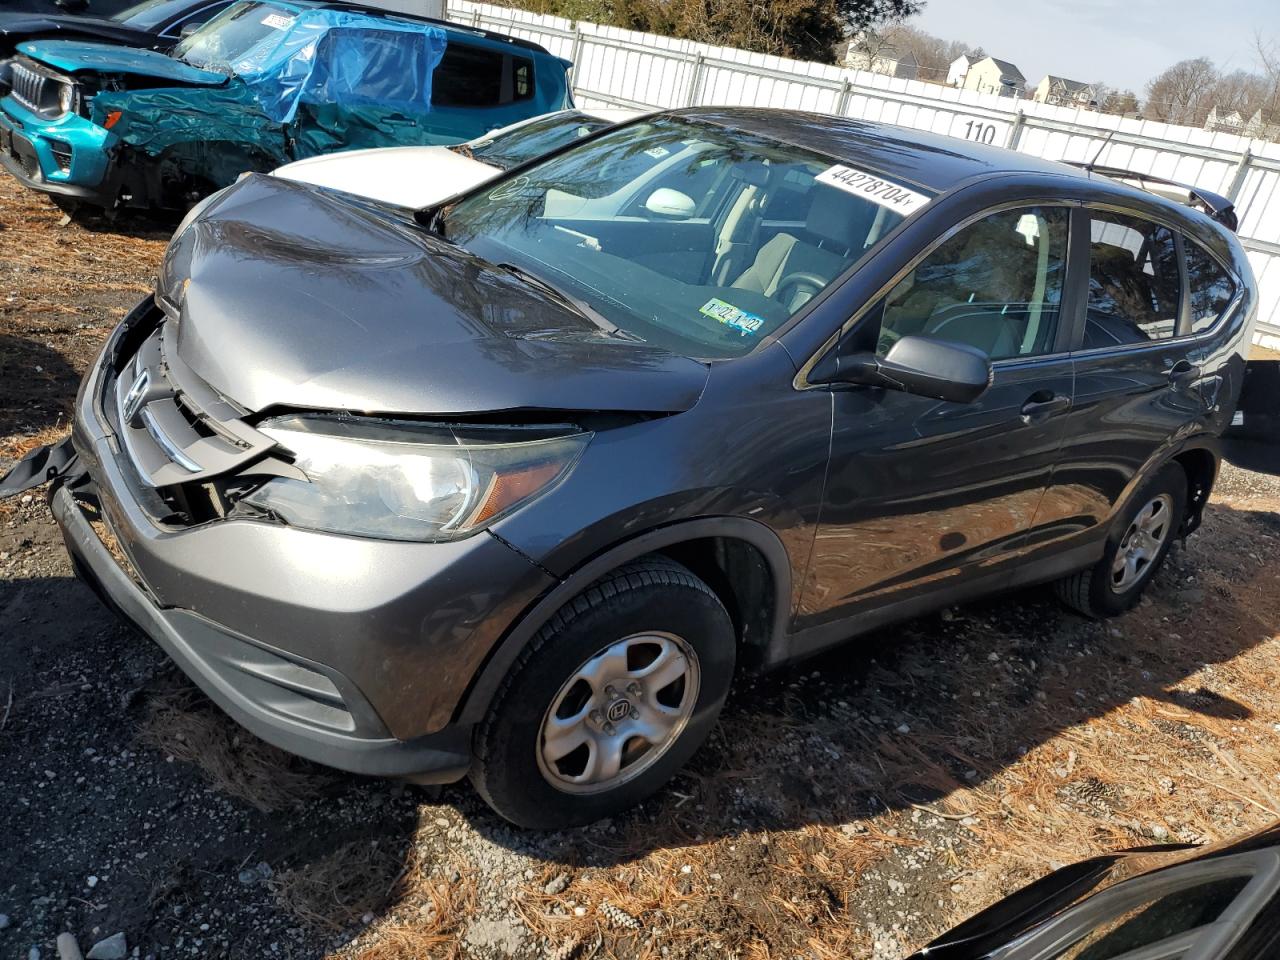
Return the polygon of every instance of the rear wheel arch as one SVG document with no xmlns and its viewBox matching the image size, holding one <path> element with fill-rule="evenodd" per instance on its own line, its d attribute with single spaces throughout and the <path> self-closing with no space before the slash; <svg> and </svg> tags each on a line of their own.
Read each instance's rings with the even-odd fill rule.
<svg viewBox="0 0 1280 960">
<path fill-rule="evenodd" d="M 1183 520 L 1182 533 L 1186 535 L 1199 526 L 1203 511 L 1211 493 L 1219 466 L 1219 457 L 1215 451 L 1203 446 L 1184 448 L 1170 459 L 1181 466 L 1186 474 L 1187 484 L 1186 514 Z"/>
<path fill-rule="evenodd" d="M 731 516 L 688 521 L 653 530 L 613 546 L 586 561 L 535 602 L 506 633 L 487 658 L 460 704 L 455 719 L 460 724 L 476 724 L 485 716 L 497 690 L 527 644 L 562 607 L 610 572 L 636 560 L 651 555 L 666 556 L 684 565 L 712 589 L 733 618 L 742 661 L 751 666 L 767 661 L 769 649 L 785 640 L 790 619 L 792 588 L 791 568 L 786 549 L 776 533 L 760 522 Z"/>
</svg>

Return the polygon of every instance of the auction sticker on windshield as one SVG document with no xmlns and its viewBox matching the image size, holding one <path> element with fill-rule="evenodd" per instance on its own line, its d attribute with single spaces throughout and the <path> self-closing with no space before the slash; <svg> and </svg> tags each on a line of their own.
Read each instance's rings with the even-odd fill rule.
<svg viewBox="0 0 1280 960">
<path fill-rule="evenodd" d="M 877 204 L 899 212 L 906 217 L 929 202 L 929 197 L 870 173 L 846 166 L 836 164 L 814 177 L 816 181 L 863 197 Z"/>
</svg>

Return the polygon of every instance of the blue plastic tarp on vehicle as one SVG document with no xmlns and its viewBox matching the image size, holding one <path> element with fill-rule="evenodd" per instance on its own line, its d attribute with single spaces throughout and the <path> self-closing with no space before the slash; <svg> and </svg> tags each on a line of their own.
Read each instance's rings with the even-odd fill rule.
<svg viewBox="0 0 1280 960">
<path fill-rule="evenodd" d="M 224 67 L 245 82 L 269 118 L 281 123 L 292 123 L 301 102 L 359 106 L 373 104 L 420 114 L 430 110 L 432 74 L 443 56 L 448 37 L 443 29 L 431 25 L 371 16 L 344 10 L 317 8 L 294 8 L 276 4 L 264 8 L 263 22 L 279 28 Z"/>
</svg>

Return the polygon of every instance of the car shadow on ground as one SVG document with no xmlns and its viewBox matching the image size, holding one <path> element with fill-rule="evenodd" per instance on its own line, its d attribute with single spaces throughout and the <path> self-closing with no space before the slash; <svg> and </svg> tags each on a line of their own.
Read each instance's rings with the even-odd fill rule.
<svg viewBox="0 0 1280 960">
<path fill-rule="evenodd" d="M 1189 550 L 1176 552 L 1141 608 L 1112 622 L 1092 622 L 1064 611 L 1041 589 L 925 617 L 765 678 L 740 680 L 712 738 L 685 772 L 635 811 L 587 828 L 543 834 L 517 830 L 490 813 L 466 783 L 445 787 L 437 797 L 406 785 L 348 776 L 295 760 L 241 731 L 174 670 L 154 646 L 114 621 L 83 586 L 68 576 L 23 576 L 20 568 L 0 583 L 0 764 L 19 803 L 0 810 L 0 831 L 21 865 L 4 896 L 32 908 L 55 931 L 127 930 L 144 948 L 200 943 L 205 956 L 266 956 L 273 942 L 294 943 L 302 957 L 331 948 L 411 895 L 422 903 L 421 924 L 445 922 L 447 900 L 467 871 L 504 868 L 477 855 L 477 844 L 514 853 L 551 871 L 624 864 L 658 851 L 815 825 L 856 825 L 888 810 L 943 806 L 951 792 L 995 778 L 1030 749 L 1139 697 L 1162 701 L 1202 718 L 1245 720 L 1251 709 L 1209 688 L 1173 689 L 1207 665 L 1225 663 L 1280 630 L 1280 589 L 1268 565 L 1229 544 L 1236 538 L 1280 533 L 1280 516 L 1216 505 Z M 54 544 L 47 520 L 31 537 L 17 530 L 20 551 Z M 21 923 L 0 934 L 0 953 L 32 942 Z M 85 887 L 89 875 L 106 877 L 97 888 Z"/>
<path fill-rule="evenodd" d="M 69 217 L 75 225 L 91 233 L 156 241 L 167 241 L 183 217 L 183 213 L 174 211 L 125 208 L 112 210 L 81 204 L 68 208 L 60 207 L 65 217 Z"/>
<path fill-rule="evenodd" d="M 1280 477 L 1280 426 L 1277 426 L 1276 437 L 1260 437 L 1232 433 L 1223 438 L 1223 455 L 1230 463 L 1245 470 Z"/>
<path fill-rule="evenodd" d="M 0 436 L 31 435 L 57 429 L 70 423 L 73 398 L 67 393 L 66 382 L 76 379 L 76 373 L 59 352 L 34 339 L 0 334 L 0 409 Z"/>
</svg>

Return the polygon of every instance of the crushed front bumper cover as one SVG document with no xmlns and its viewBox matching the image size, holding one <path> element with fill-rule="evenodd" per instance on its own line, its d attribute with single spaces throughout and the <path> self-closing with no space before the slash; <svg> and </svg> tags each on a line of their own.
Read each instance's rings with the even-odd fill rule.
<svg viewBox="0 0 1280 960">
<path fill-rule="evenodd" d="M 468 730 L 455 727 L 409 741 L 371 734 L 382 726 L 372 708 L 346 679 L 318 664 L 310 663 L 235 633 L 189 610 L 159 608 L 125 571 L 93 528 L 90 518 L 97 489 L 88 477 L 67 477 L 55 485 L 50 502 L 78 576 L 113 610 L 159 645 L 202 690 L 237 722 L 265 741 L 307 759 L 356 773 L 380 776 L 404 776 L 424 782 L 446 782 L 463 777 L 470 762 Z M 343 723 L 343 714 L 354 716 L 363 736 L 330 728 Z"/>
<path fill-rule="evenodd" d="M 448 782 L 464 775 L 469 765 L 470 728 L 454 719 L 479 668 L 520 612 L 555 581 L 499 539 L 485 534 L 437 545 L 335 536 L 254 520 L 215 520 L 188 526 L 158 523 L 143 505 L 157 491 L 146 487 L 100 401 L 114 390 L 116 352 L 132 322 L 145 319 L 152 306 L 143 302 L 118 328 L 87 375 L 78 397 L 72 438 L 31 454 L 0 482 L 0 494 L 8 496 L 52 479 L 50 502 L 77 572 L 104 602 L 163 648 L 200 688 L 237 721 L 265 741 L 314 761 L 361 774 L 402 777 L 420 782 Z"/>
</svg>

